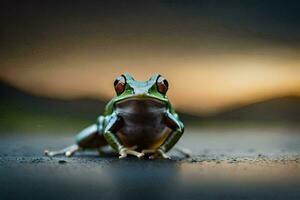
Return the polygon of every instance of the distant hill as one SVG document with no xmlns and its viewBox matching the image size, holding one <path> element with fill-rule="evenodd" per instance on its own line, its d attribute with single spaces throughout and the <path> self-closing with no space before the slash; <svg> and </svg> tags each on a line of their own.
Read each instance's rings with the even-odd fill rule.
<svg viewBox="0 0 300 200">
<path fill-rule="evenodd" d="M 90 99 L 86 99 L 66 100 L 35 96 L 28 94 L 6 84 L 0 82 L 0 134 L 23 133 L 71 133 L 73 134 L 90 124 L 95 122 L 98 115 L 102 113 L 105 105 L 103 101 Z"/>
<path fill-rule="evenodd" d="M 232 120 L 236 121 L 240 120 L 255 121 L 261 121 L 259 122 L 267 121 L 271 121 L 294 122 L 300 122 L 300 97 L 292 96 L 286 97 L 281 97 L 254 103 L 237 108 L 234 108 L 221 113 L 219 113 L 214 116 L 207 118 L 213 120 Z"/>
<path fill-rule="evenodd" d="M 99 100 L 82 98 L 83 99 L 67 100 L 57 99 L 45 97 L 36 96 L 28 94 L 10 86 L 0 81 L 0 93 L 1 97 L 0 102 L 0 109 L 1 109 L 7 112 L 12 111 L 35 113 L 54 115 L 60 115 L 77 117 L 82 118 L 89 117 L 87 118 L 95 117 L 101 113 L 102 113 L 105 105 L 105 102 Z"/>
</svg>

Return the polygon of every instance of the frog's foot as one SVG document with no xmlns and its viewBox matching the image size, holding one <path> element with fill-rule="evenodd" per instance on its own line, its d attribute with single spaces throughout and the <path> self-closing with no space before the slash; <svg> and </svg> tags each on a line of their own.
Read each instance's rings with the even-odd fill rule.
<svg viewBox="0 0 300 200">
<path fill-rule="evenodd" d="M 167 159 L 171 159 L 171 157 L 166 154 L 163 150 L 159 149 L 146 149 L 142 151 L 142 153 L 147 154 L 154 154 L 150 156 L 149 155 L 149 159 L 155 159 L 160 158 Z"/>
<path fill-rule="evenodd" d="M 71 146 L 70 146 L 66 148 L 56 151 L 53 151 L 45 150 L 44 153 L 46 156 L 51 156 L 49 157 L 60 155 L 64 155 L 68 157 L 72 156 L 76 152 L 80 149 L 78 145 L 76 144 Z"/>
<path fill-rule="evenodd" d="M 144 153 L 141 153 L 136 151 L 129 148 L 124 148 L 126 147 L 122 148 L 119 152 L 120 156 L 118 157 L 121 159 L 127 157 L 127 155 L 131 155 L 135 156 L 139 158 L 142 158 L 144 155 Z"/>
</svg>

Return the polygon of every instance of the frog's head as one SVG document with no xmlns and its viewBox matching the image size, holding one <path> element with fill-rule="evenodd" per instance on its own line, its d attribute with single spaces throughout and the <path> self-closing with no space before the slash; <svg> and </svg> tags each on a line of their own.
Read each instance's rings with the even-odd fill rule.
<svg viewBox="0 0 300 200">
<path fill-rule="evenodd" d="M 124 74 L 116 78 L 114 82 L 114 86 L 116 93 L 115 102 L 116 102 L 130 98 L 142 99 L 153 98 L 164 102 L 168 102 L 168 99 L 166 95 L 168 88 L 168 83 L 166 79 L 160 75 L 159 74 L 155 74 L 151 76 L 149 80 L 142 82 L 134 80 L 134 78 L 130 75 L 128 73 L 124 73 Z"/>
</svg>

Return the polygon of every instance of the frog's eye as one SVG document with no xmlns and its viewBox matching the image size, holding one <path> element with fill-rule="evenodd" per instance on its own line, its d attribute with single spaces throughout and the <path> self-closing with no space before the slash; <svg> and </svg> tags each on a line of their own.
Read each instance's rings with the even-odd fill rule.
<svg viewBox="0 0 300 200">
<path fill-rule="evenodd" d="M 166 94 L 167 90 L 168 90 L 168 86 L 169 86 L 168 82 L 164 77 L 160 76 L 159 76 L 156 82 L 157 88 L 160 93 L 165 94 Z"/>
<path fill-rule="evenodd" d="M 125 77 L 123 76 L 118 77 L 114 82 L 114 85 L 116 93 L 119 94 L 123 93 L 125 89 L 126 81 Z"/>
</svg>

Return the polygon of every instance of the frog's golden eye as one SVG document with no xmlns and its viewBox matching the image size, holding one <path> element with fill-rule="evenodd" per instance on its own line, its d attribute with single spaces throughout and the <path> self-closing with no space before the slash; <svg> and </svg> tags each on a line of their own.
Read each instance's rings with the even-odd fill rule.
<svg viewBox="0 0 300 200">
<path fill-rule="evenodd" d="M 167 90 L 168 90 L 168 86 L 169 86 L 168 82 L 164 77 L 160 76 L 159 76 L 156 82 L 157 88 L 160 93 L 165 94 L 166 94 Z"/>
<path fill-rule="evenodd" d="M 117 94 L 119 94 L 123 93 L 125 89 L 126 81 L 125 77 L 123 75 L 119 77 L 114 81 L 114 87 Z"/>
</svg>

